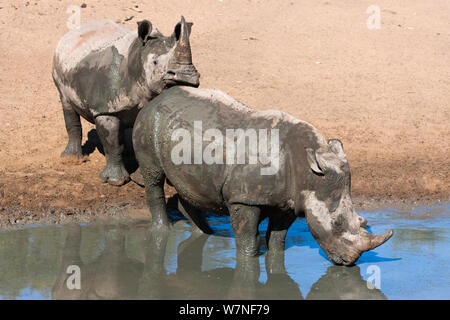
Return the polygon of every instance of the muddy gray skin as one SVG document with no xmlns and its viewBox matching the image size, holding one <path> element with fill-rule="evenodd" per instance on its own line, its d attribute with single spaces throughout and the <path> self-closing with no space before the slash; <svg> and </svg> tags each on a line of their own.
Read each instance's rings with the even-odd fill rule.
<svg viewBox="0 0 450 320">
<path fill-rule="evenodd" d="M 124 148 L 123 131 L 133 126 L 137 114 L 144 104 L 171 86 L 182 84 L 197 87 L 200 76 L 193 64 L 189 39 L 192 23 L 187 23 L 182 16 L 181 21 L 177 23 L 171 36 L 163 36 L 148 20 L 138 21 L 138 31 L 133 31 L 109 20 L 91 21 L 68 33 L 60 40 L 54 55 L 52 76 L 60 95 L 66 128 L 69 138 L 67 146 L 61 155 L 65 160 L 78 159 L 82 157 L 81 141 L 82 135 L 80 116 L 95 125 L 105 152 L 106 166 L 100 176 L 102 180 L 114 185 L 121 185 L 129 181 L 129 175 L 123 164 L 122 153 Z"/>
<path fill-rule="evenodd" d="M 331 261 L 340 265 L 353 265 L 363 252 L 373 249 L 388 240 L 393 234 L 392 230 L 383 235 L 373 235 L 365 230 L 366 221 L 355 212 L 350 195 L 350 170 L 341 142 L 335 139 L 327 140 L 310 124 L 299 120 L 279 111 L 257 111 L 247 107 L 220 91 L 179 86 L 166 91 L 146 105 L 137 117 L 133 132 L 133 145 L 145 184 L 147 202 L 152 215 L 152 229 L 169 229 L 164 192 L 164 183 L 166 179 L 175 187 L 181 199 L 190 206 L 185 210 L 187 214 L 193 216 L 205 211 L 230 215 L 238 251 L 243 254 L 253 256 L 258 253 L 259 236 L 258 225 L 265 216 L 269 218 L 266 240 L 269 251 L 275 252 L 284 250 L 285 237 L 288 229 L 297 217 L 306 217 L 310 232 Z M 226 129 L 279 129 L 279 165 L 275 174 L 261 175 L 261 161 L 256 164 L 218 164 L 175 164 L 172 160 L 171 153 L 180 142 L 171 138 L 175 130 L 183 128 L 193 135 L 194 121 L 202 121 L 202 130 L 217 129 L 225 136 Z"/>
</svg>

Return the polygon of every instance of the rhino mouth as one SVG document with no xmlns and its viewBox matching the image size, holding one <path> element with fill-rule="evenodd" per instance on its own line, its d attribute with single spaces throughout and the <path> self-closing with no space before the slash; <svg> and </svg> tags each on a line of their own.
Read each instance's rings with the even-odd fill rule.
<svg viewBox="0 0 450 320">
<path fill-rule="evenodd" d="M 333 243 L 319 243 L 319 244 L 325 252 L 328 257 L 334 264 L 339 265 L 349 266 L 354 265 L 363 253 L 372 250 L 381 245 L 390 239 L 393 235 L 393 230 L 390 230 L 384 234 L 378 235 L 371 234 L 364 229 L 362 227 L 359 234 L 360 238 L 354 244 L 350 245 L 346 245 L 345 242 L 338 240 Z"/>
<path fill-rule="evenodd" d="M 192 64 L 178 69 L 169 69 L 163 79 L 165 81 L 167 88 L 175 85 L 186 85 L 195 87 L 199 87 L 199 81 L 200 75 Z"/>
<path fill-rule="evenodd" d="M 345 255 L 343 256 L 330 253 L 328 253 L 328 257 L 334 264 L 339 265 L 346 266 L 350 266 L 354 265 L 356 261 L 360 258 L 361 254 L 361 253 L 356 252 L 354 253 L 349 255 Z"/>
<path fill-rule="evenodd" d="M 199 87 L 199 81 L 194 81 L 178 79 L 164 79 L 166 89 L 167 88 L 168 88 L 179 85 L 182 85 L 194 87 L 196 88 Z"/>
</svg>

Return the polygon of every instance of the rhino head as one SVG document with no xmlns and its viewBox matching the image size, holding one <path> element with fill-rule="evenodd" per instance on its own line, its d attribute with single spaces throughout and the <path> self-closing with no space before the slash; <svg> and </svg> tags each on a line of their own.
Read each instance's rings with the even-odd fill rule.
<svg viewBox="0 0 450 320">
<path fill-rule="evenodd" d="M 155 30 L 149 20 L 138 21 L 138 36 L 130 49 L 130 54 L 128 64 L 128 70 L 135 75 L 145 81 L 141 81 L 148 87 L 149 91 L 154 93 L 159 94 L 166 88 L 176 85 L 184 85 L 198 87 L 200 75 L 192 63 L 192 57 L 190 43 L 189 39 L 192 23 L 187 23 L 182 16 L 181 21 L 177 23 L 172 34 L 168 37 L 164 36 L 156 29 Z"/>
<path fill-rule="evenodd" d="M 316 150 L 305 148 L 307 162 L 309 166 L 306 191 L 301 191 L 299 202 L 301 211 L 305 213 L 310 232 L 331 261 L 338 265 L 353 265 L 358 259 L 362 253 L 376 248 L 391 238 L 393 234 L 392 230 L 382 235 L 374 235 L 365 230 L 367 221 L 356 213 L 350 195 L 350 171 L 346 156 L 341 142 L 336 139 L 331 139 L 326 146 Z"/>
</svg>

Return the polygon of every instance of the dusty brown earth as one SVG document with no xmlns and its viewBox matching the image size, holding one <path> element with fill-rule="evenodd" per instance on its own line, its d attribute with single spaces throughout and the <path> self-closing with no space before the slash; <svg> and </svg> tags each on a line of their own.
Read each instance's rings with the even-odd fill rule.
<svg viewBox="0 0 450 320">
<path fill-rule="evenodd" d="M 373 1 L 237 0 L 141 1 L 85 1 L 87 6 L 81 9 L 81 21 L 108 18 L 135 29 L 136 21 L 146 18 L 165 34 L 170 34 L 182 14 L 194 24 L 191 41 L 195 65 L 202 75 L 201 88 L 219 88 L 249 106 L 259 109 L 280 109 L 313 124 L 328 138 L 342 139 L 352 170 L 352 193 L 359 205 L 401 202 L 422 203 L 435 200 L 448 201 L 450 192 L 449 174 L 450 168 L 450 2 L 446 0 L 424 1 L 415 0 L 375 1 L 381 10 L 381 29 L 369 30 L 366 23 L 370 15 L 366 11 Z M 86 162 L 76 165 L 63 165 L 58 158 L 67 141 L 61 106 L 51 76 L 52 54 L 61 36 L 69 30 L 66 24 L 70 14 L 65 12 L 70 5 L 81 6 L 81 1 L 32 1 L 1 1 L 0 13 L 0 225 L 7 225 L 38 221 L 62 222 L 68 219 L 88 220 L 92 217 L 125 213 L 137 217 L 146 216 L 143 190 L 132 182 L 120 188 L 102 183 L 98 176 L 105 163 L 104 156 L 89 143 L 84 148 L 90 153 Z M 94 137 L 93 125 L 83 121 L 84 142 L 90 131 Z"/>
</svg>

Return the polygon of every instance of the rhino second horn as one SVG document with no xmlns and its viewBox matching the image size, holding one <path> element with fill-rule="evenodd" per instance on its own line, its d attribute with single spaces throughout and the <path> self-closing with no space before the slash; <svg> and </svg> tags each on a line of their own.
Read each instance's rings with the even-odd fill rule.
<svg viewBox="0 0 450 320">
<path fill-rule="evenodd" d="M 174 53 L 176 62 L 182 64 L 192 64 L 192 57 L 189 39 L 189 32 L 187 24 L 183 16 L 181 18 L 181 24 L 180 37 L 178 41 L 177 46 Z"/>
<path fill-rule="evenodd" d="M 362 233 L 363 239 L 360 249 L 363 252 L 372 250 L 381 245 L 387 241 L 391 238 L 393 234 L 393 230 L 392 229 L 385 233 L 386 234 L 379 235 L 375 235 L 368 232 L 364 229 L 362 229 Z"/>
</svg>

